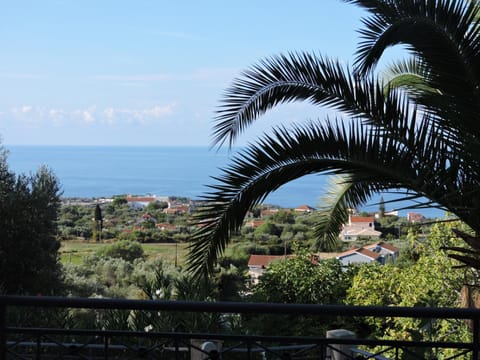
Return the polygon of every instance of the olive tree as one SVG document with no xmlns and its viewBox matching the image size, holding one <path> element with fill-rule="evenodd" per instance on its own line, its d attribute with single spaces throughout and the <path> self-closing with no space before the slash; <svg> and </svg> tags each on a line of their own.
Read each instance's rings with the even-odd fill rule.
<svg viewBox="0 0 480 360">
<path fill-rule="evenodd" d="M 61 267 L 59 261 L 58 251 L 60 244 L 57 240 L 57 220 L 60 204 L 60 188 L 58 180 L 48 168 L 42 166 L 36 173 L 29 175 L 15 175 L 7 166 L 7 152 L 0 147 L 0 291 L 7 294 L 50 294 L 59 293 L 61 289 Z"/>
</svg>

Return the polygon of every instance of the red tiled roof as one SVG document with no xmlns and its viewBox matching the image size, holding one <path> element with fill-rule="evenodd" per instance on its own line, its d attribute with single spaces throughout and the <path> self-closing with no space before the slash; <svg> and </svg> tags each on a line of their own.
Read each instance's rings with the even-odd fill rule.
<svg viewBox="0 0 480 360">
<path fill-rule="evenodd" d="M 386 249 L 391 251 L 394 252 L 398 252 L 399 250 L 398 248 L 392 245 L 386 243 L 382 241 L 382 242 L 375 243 L 370 245 L 368 245 L 368 247 L 379 246 Z"/>
<path fill-rule="evenodd" d="M 252 220 L 245 223 L 245 226 L 249 227 L 253 227 L 255 228 L 260 226 L 264 224 L 265 224 L 266 221 L 264 220 Z"/>
<path fill-rule="evenodd" d="M 296 211 L 312 211 L 316 209 L 312 207 L 311 207 L 308 205 L 302 205 L 295 208 Z"/>
<path fill-rule="evenodd" d="M 362 247 L 362 248 L 357 249 L 357 251 L 356 252 L 364 255 L 369 257 L 373 259 L 376 259 L 381 255 L 375 252 L 374 252 Z"/>
<path fill-rule="evenodd" d="M 374 217 L 368 217 L 352 216 L 350 219 L 351 222 L 354 223 L 373 223 L 374 221 Z"/>
<path fill-rule="evenodd" d="M 156 200 L 156 198 L 154 197 L 135 197 L 127 196 L 126 199 L 127 202 L 151 202 Z"/>
<path fill-rule="evenodd" d="M 272 261 L 284 259 L 286 257 L 282 255 L 250 255 L 250 260 L 249 258 L 248 266 L 255 266 L 264 267 L 266 268 Z"/>
<path fill-rule="evenodd" d="M 363 247 L 359 248 L 354 248 L 352 249 L 341 253 L 337 256 L 338 258 L 346 256 L 357 253 L 359 253 L 369 257 L 373 259 L 377 259 L 379 256 L 379 254 L 371 251 Z"/>
<path fill-rule="evenodd" d="M 268 216 L 276 214 L 279 212 L 279 209 L 263 209 L 265 210 L 261 210 L 260 215 L 261 217 L 266 216 Z"/>
</svg>

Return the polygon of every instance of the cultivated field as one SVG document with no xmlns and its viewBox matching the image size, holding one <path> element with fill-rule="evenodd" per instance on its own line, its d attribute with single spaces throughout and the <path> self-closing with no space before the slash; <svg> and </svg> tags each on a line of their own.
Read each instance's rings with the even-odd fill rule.
<svg viewBox="0 0 480 360">
<path fill-rule="evenodd" d="M 177 245 L 173 243 L 149 243 L 145 244 L 141 244 L 147 259 L 151 259 L 160 257 L 165 261 L 174 264 L 176 258 L 179 265 L 183 263 L 187 253 L 187 249 L 188 244 L 180 243 Z M 84 241 L 63 241 L 60 250 L 60 254 L 62 263 L 67 263 L 69 262 L 77 264 L 82 263 L 84 257 L 88 255 L 95 254 L 102 246 L 108 246 L 108 244 Z"/>
</svg>

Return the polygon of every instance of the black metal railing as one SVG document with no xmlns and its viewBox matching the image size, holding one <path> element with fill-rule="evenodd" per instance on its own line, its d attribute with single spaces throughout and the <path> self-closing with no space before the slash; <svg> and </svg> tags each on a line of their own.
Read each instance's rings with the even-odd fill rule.
<svg viewBox="0 0 480 360">
<path fill-rule="evenodd" d="M 224 359 L 368 359 L 401 359 L 420 358 L 479 359 L 480 347 L 479 335 L 480 311 L 475 309 L 383 307 L 368 307 L 321 305 L 167 301 L 38 297 L 0 296 L 0 360 L 9 359 L 171 359 L 179 360 Z M 468 323 L 471 334 L 468 341 L 424 341 L 360 338 L 345 330 L 335 330 L 326 334 L 310 335 L 278 335 L 273 328 L 271 334 L 236 333 L 231 327 L 209 329 L 209 325 L 201 324 L 198 316 L 222 318 L 228 316 L 260 316 L 266 314 L 281 317 L 288 315 L 289 321 L 295 321 L 296 316 L 323 319 L 335 317 L 355 319 L 369 317 L 378 318 L 453 319 Z M 158 324 L 168 315 L 169 327 L 179 316 L 192 313 L 189 331 L 165 330 Z M 85 311 L 71 318 L 70 314 L 74 311 Z M 81 322 L 82 316 L 89 316 L 90 321 Z M 129 324 L 125 329 L 117 325 L 121 323 Z M 156 325 L 140 327 L 151 322 Z"/>
</svg>

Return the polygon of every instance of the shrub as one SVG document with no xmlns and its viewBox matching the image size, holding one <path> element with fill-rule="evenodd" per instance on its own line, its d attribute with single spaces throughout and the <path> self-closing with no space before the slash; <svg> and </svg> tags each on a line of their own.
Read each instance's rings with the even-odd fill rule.
<svg viewBox="0 0 480 360">
<path fill-rule="evenodd" d="M 123 240 L 114 243 L 110 245 L 105 246 L 96 253 L 100 256 L 115 258 L 120 258 L 128 262 L 132 262 L 136 259 L 144 259 L 144 253 L 143 249 L 139 243 L 133 241 Z"/>
</svg>

